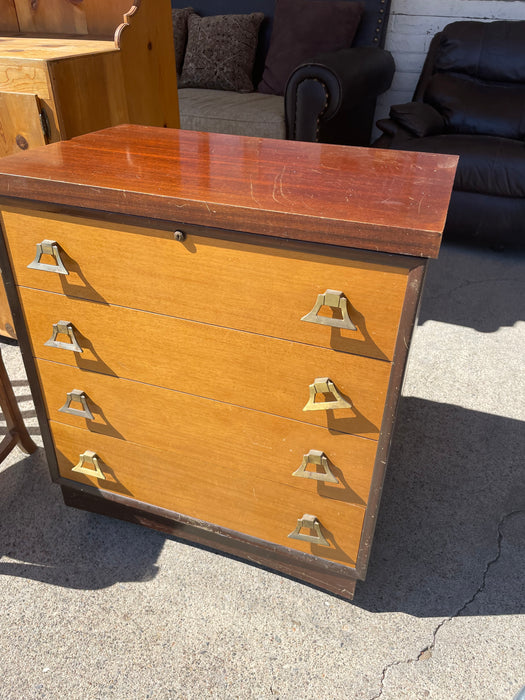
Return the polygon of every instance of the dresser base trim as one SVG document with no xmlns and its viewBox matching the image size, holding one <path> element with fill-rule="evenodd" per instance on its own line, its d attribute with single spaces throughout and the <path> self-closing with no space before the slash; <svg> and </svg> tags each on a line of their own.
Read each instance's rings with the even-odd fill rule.
<svg viewBox="0 0 525 700">
<path fill-rule="evenodd" d="M 71 486 L 72 482 L 59 478 L 65 504 L 72 507 L 116 518 L 149 527 L 172 536 L 176 539 L 238 559 L 284 575 L 347 600 L 353 600 L 357 578 L 354 570 L 329 562 L 323 562 L 315 557 L 221 528 L 217 526 L 199 527 L 193 519 L 170 511 L 107 492 L 102 493 L 83 485 L 79 488 Z"/>
</svg>

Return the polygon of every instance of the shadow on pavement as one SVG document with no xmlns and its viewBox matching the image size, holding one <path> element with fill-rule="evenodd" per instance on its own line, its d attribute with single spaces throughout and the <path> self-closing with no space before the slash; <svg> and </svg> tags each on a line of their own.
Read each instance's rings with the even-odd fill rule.
<svg viewBox="0 0 525 700">
<path fill-rule="evenodd" d="M 43 451 L 39 449 L 37 453 L 0 472 L 0 575 L 9 575 L 74 589 L 100 589 L 119 582 L 144 581 L 154 578 L 158 570 L 156 562 L 166 539 L 164 535 L 142 527 L 64 506 L 59 488 L 51 483 Z"/>
<path fill-rule="evenodd" d="M 421 617 L 455 615 L 483 583 L 486 566 L 498 554 L 498 526 L 507 514 L 523 510 L 514 544 L 521 552 L 502 574 L 501 598 L 492 601 L 490 613 L 470 605 L 462 614 L 512 614 L 524 611 L 523 586 L 525 571 L 525 424 L 519 421 L 411 397 L 402 397 L 400 406 L 366 582 L 358 583 L 354 603 L 370 611 L 399 611 Z"/>
</svg>

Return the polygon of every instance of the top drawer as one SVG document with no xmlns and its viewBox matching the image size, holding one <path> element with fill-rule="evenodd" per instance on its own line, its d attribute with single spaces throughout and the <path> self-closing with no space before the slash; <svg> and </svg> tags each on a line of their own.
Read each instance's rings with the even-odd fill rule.
<svg viewBox="0 0 525 700">
<path fill-rule="evenodd" d="M 159 230 L 89 221 L 64 216 L 6 210 L 2 214 L 4 231 L 18 285 L 194 320 L 380 359 L 392 359 L 410 266 L 401 256 L 378 255 L 332 246 L 290 242 L 261 236 L 223 232 L 217 237 L 212 229 L 180 225 L 187 238 L 181 243 L 174 239 L 174 230 Z M 38 244 L 45 240 L 56 241 L 60 257 L 68 274 L 26 267 L 35 259 Z M 344 316 L 334 302 L 334 295 L 316 312 L 318 297 L 328 290 L 341 291 L 351 323 L 325 325 L 326 318 L 337 321 Z M 43 255 L 40 263 L 55 264 L 51 256 Z M 310 314 L 310 323 L 301 319 Z"/>
</svg>

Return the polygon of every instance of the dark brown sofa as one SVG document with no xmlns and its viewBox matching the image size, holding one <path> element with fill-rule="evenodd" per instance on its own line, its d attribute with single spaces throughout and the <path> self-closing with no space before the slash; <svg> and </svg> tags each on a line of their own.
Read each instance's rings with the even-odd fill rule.
<svg viewBox="0 0 525 700">
<path fill-rule="evenodd" d="M 445 232 L 445 237 L 501 245 L 523 244 L 525 237 L 525 21 L 505 21 L 489 22 L 463 21 L 450 24 L 433 38 L 412 102 L 391 107 L 390 118 L 378 122 L 378 126 L 384 133 L 374 145 L 394 149 L 454 154 L 460 156 Z"/>
<path fill-rule="evenodd" d="M 179 87 L 179 99 L 182 128 L 311 141 L 360 145 L 369 145 L 377 96 L 389 88 L 394 72 L 394 63 L 390 54 L 383 49 L 390 0 L 362 0 L 363 14 L 351 46 L 322 52 L 304 58 L 292 71 L 282 94 L 266 94 L 257 90 L 263 76 L 274 27 L 275 0 L 189 0 L 172 0 L 172 7 L 179 9 L 190 6 L 202 17 L 260 12 L 265 16 L 260 28 L 252 77 L 254 89 L 248 93 L 210 89 L 206 87 Z M 302 0 L 320 6 L 326 3 L 327 12 L 330 5 L 329 0 Z M 318 34 L 329 39 L 323 31 Z M 181 74 L 184 78 L 184 62 Z M 353 0 L 345 0 L 355 5 Z"/>
</svg>

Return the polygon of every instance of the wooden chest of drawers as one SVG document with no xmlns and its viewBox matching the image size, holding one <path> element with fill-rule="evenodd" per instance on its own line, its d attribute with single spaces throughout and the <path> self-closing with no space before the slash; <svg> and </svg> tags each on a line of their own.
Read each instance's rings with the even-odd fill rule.
<svg viewBox="0 0 525 700">
<path fill-rule="evenodd" d="M 397 403 L 427 257 L 437 255 L 455 169 L 456 157 L 378 151 L 123 126 L 5 159 L 0 163 L 0 189 L 4 241 L 3 266 L 19 338 L 38 409 L 50 470 L 69 504 L 134 520 L 267 566 L 349 598 L 366 571 Z"/>
</svg>

